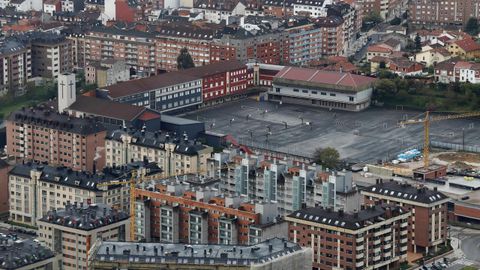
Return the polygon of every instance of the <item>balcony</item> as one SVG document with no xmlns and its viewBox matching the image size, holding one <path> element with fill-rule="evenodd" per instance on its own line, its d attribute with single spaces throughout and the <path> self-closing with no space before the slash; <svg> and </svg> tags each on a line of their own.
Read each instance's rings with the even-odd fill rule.
<svg viewBox="0 0 480 270">
<path fill-rule="evenodd" d="M 359 251 L 364 250 L 364 246 L 362 245 L 360 245 L 356 247 L 356 251 Z"/>
<path fill-rule="evenodd" d="M 401 234 L 403 236 L 408 234 L 408 231 L 406 230 L 404 230 L 400 232 L 400 236 Z"/>
<path fill-rule="evenodd" d="M 384 241 L 391 241 L 392 237 L 393 236 L 389 235 L 384 237 Z"/>
<path fill-rule="evenodd" d="M 358 262 L 356 264 L 357 269 L 358 268 L 364 266 L 364 262 L 362 261 Z"/>
<path fill-rule="evenodd" d="M 382 242 L 380 241 L 382 240 L 378 239 L 373 242 L 375 246 L 376 245 L 378 245 Z"/>
<path fill-rule="evenodd" d="M 408 248 L 406 244 L 405 246 L 401 246 L 400 249 L 401 252 L 406 251 L 407 251 Z"/>
<path fill-rule="evenodd" d="M 380 253 L 381 252 L 381 248 L 379 247 L 378 247 L 374 249 L 374 253 Z"/>
<path fill-rule="evenodd" d="M 403 238 L 400 240 L 401 241 L 399 242 L 403 244 L 408 242 L 408 238 Z"/>
<path fill-rule="evenodd" d="M 387 229 L 385 229 L 374 233 L 374 236 L 377 237 L 381 235 L 390 233 L 391 231 L 391 229 L 389 228 Z"/>
<path fill-rule="evenodd" d="M 364 258 L 364 253 L 362 252 L 363 253 L 359 253 L 356 255 L 356 259 L 358 260 Z"/>
<path fill-rule="evenodd" d="M 381 256 L 379 255 L 374 257 L 374 261 L 379 261 L 381 258 Z"/>
</svg>

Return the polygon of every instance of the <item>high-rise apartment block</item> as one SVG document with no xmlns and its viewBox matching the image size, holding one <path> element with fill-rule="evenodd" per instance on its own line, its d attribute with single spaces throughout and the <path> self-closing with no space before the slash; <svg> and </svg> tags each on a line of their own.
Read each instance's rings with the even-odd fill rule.
<svg viewBox="0 0 480 270">
<path fill-rule="evenodd" d="M 39 227 L 39 240 L 52 250 L 57 253 L 61 254 L 62 260 L 62 269 L 68 270 L 91 269 L 88 265 L 90 257 L 90 250 L 97 240 L 110 241 L 129 241 L 129 228 L 130 230 L 129 216 L 127 213 L 113 209 L 104 204 L 100 204 L 81 206 L 67 204 L 63 210 L 56 210 L 50 211 L 37 222 Z"/>
<path fill-rule="evenodd" d="M 210 158 L 213 148 L 202 144 L 198 142 L 189 140 L 187 134 L 175 137 L 173 133 L 158 131 L 153 132 L 145 131 L 132 131 L 116 130 L 108 133 L 105 142 L 106 162 L 107 166 L 122 165 L 132 161 L 140 161 L 147 160 L 158 163 L 163 170 L 164 175 L 168 176 L 175 175 L 193 174 L 206 172 L 207 166 L 207 159 Z"/>
<path fill-rule="evenodd" d="M 32 77 L 32 70 L 30 46 L 11 39 L 0 41 L 0 97 L 10 92 L 17 96 L 24 94 L 27 81 Z"/>
<path fill-rule="evenodd" d="M 480 18 L 480 3 L 475 0 L 453 0 L 449 1 L 433 0 L 414 0 L 409 2 L 409 17 L 412 23 L 421 25 L 432 26 L 446 26 L 450 25 L 457 26 L 466 24 L 469 18 Z"/>
<path fill-rule="evenodd" d="M 208 163 L 208 173 L 210 177 L 216 177 L 221 179 L 220 189 L 226 194 L 237 196 L 244 196 L 252 200 L 269 201 L 275 202 L 281 215 L 288 214 L 305 207 L 325 206 L 348 211 L 358 210 L 361 197 L 352 183 L 352 177 L 350 172 L 333 172 L 323 171 L 320 165 L 307 165 L 298 162 L 270 159 L 260 156 L 240 154 L 237 150 L 226 150 L 222 153 L 215 153 Z"/>
<path fill-rule="evenodd" d="M 395 204 L 404 208 L 412 213 L 408 221 L 408 236 L 409 250 L 416 253 L 434 251 L 441 245 L 445 245 L 447 238 L 447 203 L 449 199 L 446 195 L 436 190 L 430 190 L 425 187 L 415 187 L 405 183 L 401 183 L 394 181 L 383 182 L 383 180 L 378 180 L 378 183 L 369 187 L 361 192 L 365 197 L 365 203 L 373 205 L 378 202 L 384 203 Z"/>
<path fill-rule="evenodd" d="M 64 114 L 60 114 L 44 106 L 39 106 L 32 108 L 24 108 L 11 114 L 7 120 L 7 153 L 8 155 L 21 160 L 30 160 L 40 162 L 46 162 L 52 165 L 65 166 L 77 171 L 86 171 L 93 172 L 98 168 L 100 169 L 104 167 L 105 159 L 104 152 L 106 131 L 104 126 L 95 121 L 91 118 L 74 118 Z"/>
<path fill-rule="evenodd" d="M 286 223 L 282 221 L 278 214 L 277 206 L 270 202 L 253 202 L 242 196 L 225 196 L 218 190 L 219 180 L 212 178 L 189 176 L 185 175 L 148 184 L 143 188 L 136 190 L 137 202 L 136 232 L 142 233 L 142 235 L 135 235 L 137 239 L 145 238 L 147 242 L 156 241 L 171 243 L 212 244 L 250 244 L 273 237 L 285 237 L 287 232 Z"/>
<path fill-rule="evenodd" d="M 107 186 L 98 186 L 98 184 L 128 178 L 128 175 L 135 169 L 139 175 L 149 176 L 160 173 L 160 170 L 155 163 L 145 164 L 141 162 L 127 164 L 121 167 L 107 167 L 101 173 L 93 174 L 82 172 L 76 172 L 64 167 L 53 167 L 36 163 L 29 163 L 14 165 L 8 176 L 8 189 L 10 196 L 10 220 L 29 225 L 36 225 L 37 219 L 47 214 L 48 211 L 64 208 L 67 204 L 82 205 L 105 203 L 118 209 L 129 210 L 129 189 L 128 185 Z"/>
<path fill-rule="evenodd" d="M 360 269 L 398 269 L 401 262 L 406 261 L 408 240 L 408 220 L 411 213 L 399 206 L 379 205 L 375 205 L 350 213 L 346 213 L 342 211 L 334 211 L 330 208 L 308 208 L 297 211 L 287 216 L 286 219 L 289 223 L 289 240 L 299 244 L 304 247 L 310 247 L 313 251 L 312 257 L 313 269 L 343 269 L 347 270 Z"/>
<path fill-rule="evenodd" d="M 186 270 L 209 269 L 226 269 L 251 270 L 255 269 L 300 270 L 311 270 L 311 250 L 280 238 L 274 238 L 251 246 L 225 245 L 212 244 L 208 245 L 198 245 L 143 243 L 111 242 L 102 242 L 93 249 L 90 266 L 92 270 L 110 270 L 115 268 L 154 269 L 181 269 Z"/>
</svg>

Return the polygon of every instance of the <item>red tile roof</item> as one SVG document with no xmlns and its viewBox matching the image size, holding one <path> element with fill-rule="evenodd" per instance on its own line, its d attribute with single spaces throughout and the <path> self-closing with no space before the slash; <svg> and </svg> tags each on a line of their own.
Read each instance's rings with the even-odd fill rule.
<svg viewBox="0 0 480 270">
<path fill-rule="evenodd" d="M 466 39 L 459 40 L 453 43 L 455 44 L 461 48 L 466 52 L 477 51 L 475 50 L 480 50 L 480 44 L 476 43 L 473 39 L 468 38 L 464 38 Z"/>
<path fill-rule="evenodd" d="M 374 78 L 342 72 L 335 72 L 320 70 L 303 68 L 291 67 L 284 67 L 275 77 L 275 78 L 291 80 L 296 81 L 305 81 L 314 83 L 325 84 L 335 86 L 339 86 L 356 89 L 367 86 L 371 85 L 375 80 Z"/>
<path fill-rule="evenodd" d="M 376 52 L 387 53 L 391 53 L 392 51 L 391 49 L 378 45 L 371 45 L 373 46 L 369 46 L 367 49 L 368 52 Z"/>
</svg>

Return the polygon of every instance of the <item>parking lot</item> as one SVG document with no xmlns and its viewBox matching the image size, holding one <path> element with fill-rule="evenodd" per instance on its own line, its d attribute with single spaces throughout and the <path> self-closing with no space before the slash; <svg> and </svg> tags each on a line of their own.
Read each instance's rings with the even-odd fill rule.
<svg viewBox="0 0 480 270">
<path fill-rule="evenodd" d="M 242 144 L 262 147 L 277 151 L 311 157 L 316 147 L 335 147 L 343 158 L 350 161 L 359 162 L 373 161 L 393 158 L 396 154 L 409 148 L 423 145 L 423 125 L 412 125 L 402 128 L 398 126 L 398 121 L 416 116 L 421 112 L 398 110 L 389 110 L 377 108 L 373 108 L 360 112 L 350 112 L 330 110 L 294 105 L 259 102 L 249 99 L 225 104 L 192 113 L 186 117 L 206 122 L 206 130 L 227 134 L 231 134 Z M 465 137 L 465 145 L 480 145 L 480 122 L 476 119 L 460 119 L 451 121 L 431 122 L 431 140 L 452 143 L 462 144 L 462 131 Z"/>
</svg>

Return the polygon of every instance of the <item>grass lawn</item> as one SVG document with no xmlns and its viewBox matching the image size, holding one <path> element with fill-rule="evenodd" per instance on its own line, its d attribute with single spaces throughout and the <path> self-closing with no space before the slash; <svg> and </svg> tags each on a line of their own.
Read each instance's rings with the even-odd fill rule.
<svg viewBox="0 0 480 270">
<path fill-rule="evenodd" d="M 55 87 L 52 83 L 47 83 L 46 85 L 40 86 L 30 88 L 27 93 L 23 96 L 17 97 L 7 96 L 0 98 L 0 118 L 7 118 L 10 113 L 23 107 L 23 106 L 28 107 L 48 100 L 55 97 L 56 91 Z"/>
</svg>

